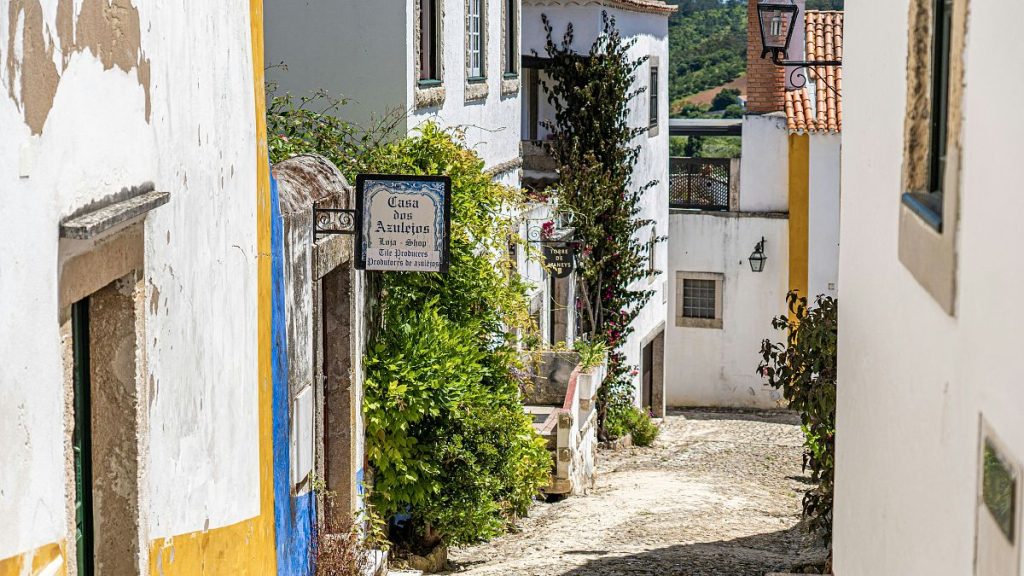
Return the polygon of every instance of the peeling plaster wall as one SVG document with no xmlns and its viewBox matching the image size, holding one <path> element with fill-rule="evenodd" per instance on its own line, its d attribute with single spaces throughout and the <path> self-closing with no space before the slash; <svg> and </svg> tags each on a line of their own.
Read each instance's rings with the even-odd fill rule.
<svg viewBox="0 0 1024 576">
<path fill-rule="evenodd" d="M 637 140 L 641 149 L 634 173 L 634 185 L 641 185 L 652 180 L 659 182 L 645 193 L 639 218 L 653 220 L 656 224 L 641 230 L 639 240 L 645 244 L 653 234 L 661 237 L 669 235 L 668 200 L 669 145 L 668 128 L 668 18 L 662 15 L 598 6 L 537 6 L 526 2 L 523 7 L 523 54 L 543 54 L 546 39 L 540 15 L 545 13 L 552 23 L 556 37 L 561 38 L 568 23 L 573 22 L 575 33 L 574 49 L 581 52 L 587 52 L 601 30 L 602 9 L 615 18 L 624 39 L 637 39 L 630 52 L 630 57 L 654 56 L 659 63 L 659 124 L 661 128 L 655 135 L 645 131 Z M 655 267 L 664 273 L 640 281 L 633 288 L 640 290 L 652 290 L 654 294 L 633 323 L 635 330 L 623 345 L 627 363 L 640 367 L 643 340 L 650 339 L 666 319 L 666 298 L 668 251 L 666 242 L 661 242 L 656 246 Z M 647 126 L 649 122 L 649 96 L 646 92 L 633 101 L 629 121 L 632 126 Z M 649 85 L 649 62 L 642 65 L 636 72 L 637 87 Z M 641 403 L 640 372 L 634 378 L 636 402 Z"/>
<path fill-rule="evenodd" d="M 249 4 L 240 0 L 182 5 L 124 0 L 0 0 L 0 116 L 0 200 L 6 228 L 0 239 L 0 359 L 0 510 L 0 561 L 52 543 L 63 543 L 69 534 L 65 450 L 64 377 L 58 296 L 60 246 L 57 227 L 63 218 L 89 204 L 104 201 L 124 188 L 151 181 L 172 200 L 145 220 L 146 352 L 150 374 L 148 483 L 144 491 L 151 539 L 215 529 L 255 517 L 260 513 L 257 408 L 257 291 L 255 130 Z"/>
</svg>

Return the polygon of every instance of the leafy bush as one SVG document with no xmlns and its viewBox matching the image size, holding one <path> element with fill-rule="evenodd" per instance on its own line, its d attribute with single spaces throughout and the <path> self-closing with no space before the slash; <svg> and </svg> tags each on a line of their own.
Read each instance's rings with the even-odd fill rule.
<svg viewBox="0 0 1024 576">
<path fill-rule="evenodd" d="M 713 98 L 710 109 L 712 111 L 722 111 L 731 106 L 742 106 L 740 98 L 740 91 L 736 89 L 728 88 L 722 90 Z"/>
<path fill-rule="evenodd" d="M 528 334 L 535 330 L 527 312 L 526 288 L 511 270 L 507 241 L 516 232 L 508 216 L 522 201 L 519 192 L 494 183 L 483 171 L 483 162 L 459 141 L 459 135 L 427 123 L 416 138 L 396 138 L 394 115 L 368 127 L 358 127 L 335 116 L 345 103 L 320 92 L 297 100 L 288 94 L 274 96 L 268 106 L 268 137 L 272 162 L 304 153 L 318 153 L 333 161 L 352 183 L 357 172 L 447 175 L 453 178 L 451 268 L 447 274 L 398 273 L 368 274 L 369 288 L 376 297 L 371 340 L 365 362 L 367 375 L 363 408 L 366 419 L 367 455 L 373 475 L 372 504 L 381 516 L 409 515 L 408 532 L 420 541 L 402 543 L 414 549 L 443 540 L 451 544 L 477 542 L 499 534 L 511 518 L 525 513 L 533 498 L 547 481 L 551 459 L 520 402 L 519 360 L 513 346 L 515 330 Z"/>
<path fill-rule="evenodd" d="M 611 438 L 619 438 L 628 434 L 632 434 L 632 441 L 634 445 L 643 447 L 650 446 L 658 436 L 660 430 L 652 421 L 649 413 L 630 404 L 616 403 L 609 406 L 607 421 L 607 430 Z"/>
<path fill-rule="evenodd" d="M 806 299 L 791 291 L 787 297 L 791 315 L 774 318 L 772 328 L 786 332 L 786 343 L 774 343 L 766 339 L 761 346 L 762 360 L 758 369 L 770 386 L 781 390 L 791 409 L 799 411 L 805 438 L 804 469 L 811 471 L 811 479 L 817 486 L 806 493 L 803 500 L 804 515 L 809 521 L 810 528 L 820 533 L 826 543 L 831 543 L 834 479 L 838 302 L 830 297 L 818 296 L 813 307 L 809 307 Z"/>
<path fill-rule="evenodd" d="M 370 126 L 360 126 L 337 117 L 347 100 L 332 97 L 325 91 L 321 90 L 297 99 L 290 94 L 277 94 L 275 85 L 271 84 L 266 89 L 271 96 L 267 110 L 268 146 L 271 162 L 279 162 L 300 154 L 315 153 L 324 156 L 330 160 L 354 183 L 355 174 L 369 171 L 386 142 L 393 140 L 400 115 L 390 114 L 384 116 Z"/>
<path fill-rule="evenodd" d="M 520 200 L 519 193 L 495 183 L 483 171 L 483 162 L 448 133 L 429 123 L 418 136 L 385 145 L 371 160 L 374 172 L 450 175 L 453 187 L 451 265 L 448 274 L 387 273 L 379 276 L 379 325 L 366 358 L 367 377 L 364 404 L 367 429 L 367 454 L 374 473 L 373 503 L 383 515 L 409 514 L 414 534 L 426 545 L 439 539 L 454 545 L 478 542 L 502 533 L 511 518 L 524 514 L 540 487 L 547 482 L 551 459 L 522 409 L 519 382 L 514 374 L 521 368 L 514 345 L 513 331 L 530 327 L 524 284 L 508 271 L 507 241 L 514 228 L 507 215 Z"/>
</svg>

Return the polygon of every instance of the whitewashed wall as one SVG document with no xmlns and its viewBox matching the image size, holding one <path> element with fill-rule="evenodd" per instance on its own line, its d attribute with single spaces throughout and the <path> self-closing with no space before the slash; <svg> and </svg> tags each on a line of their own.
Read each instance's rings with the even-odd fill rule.
<svg viewBox="0 0 1024 576">
<path fill-rule="evenodd" d="M 839 264 L 841 136 L 837 134 L 811 134 L 809 149 L 808 245 L 808 297 L 812 301 L 817 295 L 838 296 L 838 272 Z"/>
<path fill-rule="evenodd" d="M 744 212 L 769 211 L 788 211 L 789 191 L 789 133 L 784 115 L 778 113 L 759 116 L 753 115 L 743 117 L 742 148 L 743 152 L 740 173 L 741 191 L 739 209 Z"/>
<path fill-rule="evenodd" d="M 442 106 L 416 108 L 415 94 L 418 71 L 415 42 L 415 0 L 372 2 L 361 0 L 294 2 L 266 0 L 267 64 L 285 63 L 288 69 L 270 68 L 267 73 L 269 81 L 278 83 L 280 90 L 302 95 L 320 89 L 351 100 L 337 111 L 340 116 L 364 126 L 371 125 L 372 119 L 396 112 L 403 116 L 398 128 L 400 132 L 412 132 L 425 121 L 432 120 L 443 126 L 464 130 L 467 145 L 479 154 L 489 168 L 517 160 L 519 156 L 520 128 L 520 92 L 502 94 L 501 85 L 504 68 L 502 57 L 503 21 L 503 0 L 488 0 L 485 22 L 488 33 L 486 69 L 488 92 L 486 99 L 467 101 L 465 97 L 466 59 L 466 0 L 443 0 L 443 81 L 445 97 Z M 519 175 L 513 170 L 500 175 L 500 181 L 510 185 L 519 185 Z"/>
<path fill-rule="evenodd" d="M 64 389 L 58 303 L 58 225 L 73 210 L 146 180 L 172 195 L 171 203 L 154 211 L 146 220 L 147 358 L 151 375 L 148 475 L 149 529 L 152 538 L 228 525 L 259 513 L 256 352 L 256 147 L 248 1 L 191 4 L 187 10 L 167 3 L 138 3 L 140 54 L 152 70 L 104 66 L 95 50 L 77 50 L 58 30 L 57 0 L 43 0 L 39 12 L 43 28 L 25 27 L 26 18 L 0 27 L 0 50 L 5 50 L 14 32 L 15 78 L 0 66 L 0 83 L 21 86 L 23 75 L 39 71 L 27 65 L 22 40 L 36 38 L 54 43 L 53 57 L 33 64 L 58 72 L 58 82 L 40 134 L 33 135 L 22 113 L 25 105 L 18 90 L 0 95 L 0 208 L 6 230 L 0 237 L 0 434 L 0 560 L 66 538 L 68 525 L 65 510 Z M 77 28 L 82 3 L 74 3 L 72 23 Z M 1 0 L 0 13 L 10 14 L 11 0 Z"/>
<path fill-rule="evenodd" d="M 773 408 L 778 407 L 779 393 L 763 384 L 763 380 L 756 372 L 761 341 L 767 337 L 779 342 L 783 336 L 772 329 L 771 318 L 786 313 L 785 297 L 788 284 L 788 220 L 784 217 L 767 218 L 736 213 L 675 213 L 670 216 L 672 234 L 669 243 L 668 323 L 666 328 L 665 363 L 666 401 L 669 406 L 703 406 Z M 721 329 L 677 326 L 676 318 L 681 307 L 676 276 L 679 271 L 723 273 L 722 307 L 723 325 Z M 767 257 L 764 273 L 753 273 L 748 258 L 763 236 L 766 240 L 765 250 Z"/>
<path fill-rule="evenodd" d="M 414 46 L 410 44 L 407 49 L 408 69 L 406 73 L 407 84 L 410 88 L 407 98 L 407 109 L 411 111 L 408 122 L 410 130 L 428 120 L 433 120 L 444 126 L 464 129 L 467 145 L 479 154 L 488 168 L 519 159 L 521 129 L 519 119 L 521 106 L 520 93 L 502 94 L 501 86 L 504 67 L 502 58 L 503 20 L 503 0 L 487 0 L 487 11 L 485 22 L 488 37 L 485 72 L 487 77 L 488 94 L 486 99 L 466 101 L 465 95 L 466 63 L 466 0 L 443 0 L 444 6 L 443 20 L 444 42 L 443 48 L 445 99 L 442 106 L 415 109 L 415 98 L 411 87 L 415 84 L 417 72 Z M 504 184 L 519 185 L 518 173 L 504 173 Z M 414 0 L 408 0 L 408 17 L 411 29 Z"/>
<path fill-rule="evenodd" d="M 956 309 L 955 316 L 947 315 L 897 259 L 906 90 L 908 0 L 866 0 L 848 4 L 844 55 L 844 120 L 839 387 L 835 529 L 835 573 L 973 575 L 979 420 L 987 420 L 1018 462 L 1024 455 L 1024 400 L 1019 361 L 1024 309 L 1019 305 L 1024 283 L 1019 258 L 1024 197 L 1019 192 L 1020 134 L 1024 133 L 1024 116 L 992 103 L 1024 99 L 1024 77 L 1006 71 L 1024 69 L 1024 55 L 1019 48 L 1019 22 L 1024 20 L 1024 5 L 1010 0 L 971 1 L 967 37 Z"/>
<path fill-rule="evenodd" d="M 639 218 L 656 220 L 655 229 L 658 236 L 668 236 L 668 95 L 668 59 L 667 16 L 591 5 L 539 6 L 527 0 L 523 7 L 523 53 L 545 55 L 545 34 L 540 14 L 547 14 L 553 26 L 555 38 L 561 39 L 567 24 L 572 21 L 575 32 L 574 50 L 587 52 L 601 30 L 603 9 L 614 16 L 624 39 L 637 39 L 630 52 L 630 57 L 656 56 L 659 61 L 659 85 L 660 129 L 655 136 L 645 133 L 638 138 L 641 150 L 634 174 L 634 186 L 655 180 L 659 183 L 645 193 Z M 629 364 L 640 366 L 643 339 L 653 336 L 666 319 L 665 291 L 667 278 L 665 274 L 639 282 L 634 288 L 656 291 L 654 295 L 633 323 L 635 330 L 623 347 Z M 649 94 L 643 93 L 633 104 L 629 120 L 631 125 L 641 127 L 649 124 Z M 656 268 L 665 272 L 668 262 L 667 244 L 661 243 L 656 247 Z M 649 63 L 645 63 L 636 72 L 637 86 L 648 86 L 650 73 Z M 651 227 L 640 231 L 639 241 L 646 243 L 651 236 Z M 540 109 L 540 119 L 552 116 L 545 102 Z M 636 376 L 636 402 L 640 402 L 639 374 Z"/>
</svg>

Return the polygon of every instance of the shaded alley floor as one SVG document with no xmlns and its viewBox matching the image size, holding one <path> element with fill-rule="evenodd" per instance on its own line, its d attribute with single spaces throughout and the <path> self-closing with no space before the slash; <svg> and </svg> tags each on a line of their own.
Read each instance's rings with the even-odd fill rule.
<svg viewBox="0 0 1024 576">
<path fill-rule="evenodd" d="M 802 438 L 797 415 L 786 412 L 675 411 L 663 421 L 661 435 L 653 447 L 599 452 L 599 475 L 594 489 L 587 497 L 573 497 L 553 504 L 539 503 L 520 524 L 520 531 L 483 545 L 449 552 L 454 574 L 478 576 L 757 575 L 824 562 L 824 554 L 804 532 L 800 524 L 801 499 L 808 482 L 801 469 Z"/>
</svg>

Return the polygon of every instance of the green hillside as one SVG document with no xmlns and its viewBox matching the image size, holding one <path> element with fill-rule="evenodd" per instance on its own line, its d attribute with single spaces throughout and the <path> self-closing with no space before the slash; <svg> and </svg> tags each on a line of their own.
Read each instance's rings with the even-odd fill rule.
<svg viewBox="0 0 1024 576">
<path fill-rule="evenodd" d="M 669 24 L 670 56 L 670 101 L 675 102 L 687 96 L 728 83 L 743 74 L 746 68 L 747 0 L 678 0 L 678 12 L 671 17 Z M 807 9 L 828 10 L 843 10 L 843 0 L 807 0 Z"/>
<path fill-rule="evenodd" d="M 678 3 L 680 9 L 671 19 L 669 25 L 670 57 L 670 101 L 674 102 L 686 96 L 724 84 L 740 76 L 746 69 L 746 0 L 683 0 Z"/>
</svg>

